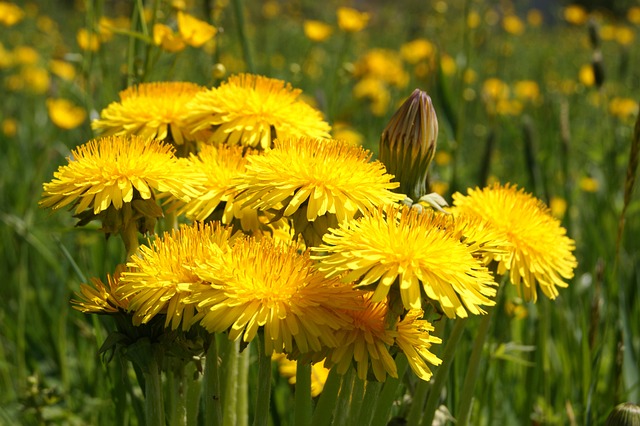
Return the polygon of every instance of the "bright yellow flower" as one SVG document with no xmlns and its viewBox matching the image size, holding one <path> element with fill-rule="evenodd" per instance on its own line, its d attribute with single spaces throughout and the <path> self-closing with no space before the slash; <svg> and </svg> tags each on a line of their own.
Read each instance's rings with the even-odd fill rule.
<svg viewBox="0 0 640 426">
<path fill-rule="evenodd" d="M 514 93 L 517 98 L 523 101 L 531 102 L 536 104 L 540 99 L 540 91 L 539 86 L 537 82 L 532 80 L 523 80 L 515 83 L 514 88 Z"/>
<path fill-rule="evenodd" d="M 595 178 L 587 176 L 585 176 L 580 179 L 579 184 L 580 189 L 585 192 L 593 193 L 597 192 L 599 188 L 599 184 L 597 180 Z"/>
<path fill-rule="evenodd" d="M 79 46 L 82 50 L 95 52 L 99 50 L 100 46 L 100 42 L 99 35 L 93 32 L 91 32 L 85 28 L 81 28 L 77 33 L 76 39 Z"/>
<path fill-rule="evenodd" d="M 184 41 L 191 46 L 195 47 L 199 47 L 201 46 L 210 40 L 215 36 L 217 31 L 216 28 L 204 21 L 198 19 L 179 10 L 178 15 L 178 28 L 181 36 Z"/>
<path fill-rule="evenodd" d="M 520 35 L 524 33 L 525 29 L 525 25 L 519 17 L 515 15 L 508 15 L 503 18 L 502 23 L 503 29 L 510 34 L 515 35 Z"/>
<path fill-rule="evenodd" d="M 400 88 L 406 87 L 409 80 L 409 74 L 404 70 L 401 59 L 398 53 L 394 51 L 386 49 L 372 49 L 360 57 L 356 63 L 354 73 L 355 77 L 373 78 L 381 80 L 390 85 Z"/>
<path fill-rule="evenodd" d="M 526 300 L 537 300 L 536 281 L 547 298 L 554 299 L 558 294 L 557 287 L 568 287 L 563 279 L 572 279 L 577 262 L 572 252 L 575 248 L 575 242 L 566 236 L 566 231 L 550 213 L 549 209 L 539 200 L 515 186 L 495 184 L 483 189 L 469 189 L 466 196 L 459 193 L 453 194 L 454 206 L 454 215 L 462 214 L 479 216 L 504 235 L 511 244 L 506 255 L 494 255 L 492 259 L 497 262 L 498 274 L 503 275 L 509 270 L 511 281 Z"/>
<path fill-rule="evenodd" d="M 115 28 L 115 22 L 111 19 L 104 16 L 100 16 L 98 23 L 98 31 L 99 37 L 101 42 L 106 42 L 110 41 L 113 37 L 113 28 Z"/>
<path fill-rule="evenodd" d="M 397 324 L 397 336 L 394 342 L 406 356 L 413 372 L 421 379 L 427 381 L 431 379 L 432 373 L 426 362 L 435 366 L 439 365 L 443 362 L 429 350 L 432 344 L 442 342 L 440 338 L 430 335 L 434 328 L 428 321 L 421 319 L 423 315 L 423 311 L 418 309 L 408 311 L 403 319 Z"/>
<path fill-rule="evenodd" d="M 479 13 L 475 11 L 470 11 L 467 16 L 466 23 L 467 21 L 467 25 L 470 29 L 474 29 L 479 27 L 482 21 L 482 19 Z"/>
<path fill-rule="evenodd" d="M 563 13 L 564 19 L 569 23 L 575 25 L 582 25 L 586 23 L 589 16 L 586 10 L 582 6 L 575 4 L 568 6 L 564 8 Z"/>
<path fill-rule="evenodd" d="M 292 87 L 284 81 L 251 74 L 242 74 L 230 77 L 217 88 L 197 94 L 189 106 L 190 126 L 192 130 L 210 132 L 206 141 L 214 143 L 240 144 L 244 146 L 258 147 L 269 149 L 275 137 L 285 138 L 306 136 L 316 138 L 329 138 L 330 126 L 323 120 L 320 112 L 299 99 L 302 91 Z"/>
<path fill-rule="evenodd" d="M 305 20 L 303 23 L 303 28 L 305 36 L 312 41 L 316 42 L 320 42 L 324 41 L 329 38 L 333 31 L 331 26 L 323 22 L 315 20 Z"/>
<path fill-rule="evenodd" d="M 616 27 L 615 35 L 615 39 L 620 45 L 627 46 L 631 45 L 633 43 L 635 36 L 634 30 L 628 27 L 624 26 Z"/>
<path fill-rule="evenodd" d="M 629 22 L 635 25 L 640 25 L 640 6 L 636 6 L 629 8 L 627 12 L 627 18 Z"/>
<path fill-rule="evenodd" d="M 338 25 L 341 30 L 346 32 L 353 33 L 362 31 L 367 25 L 370 18 L 369 13 L 359 11 L 355 9 L 347 7 L 339 7 L 337 10 L 337 15 Z"/>
<path fill-rule="evenodd" d="M 357 82 L 353 89 L 353 96 L 357 99 L 369 99 L 371 111 L 375 116 L 384 116 L 388 109 L 390 101 L 391 95 L 384 81 L 376 77 L 366 77 Z"/>
<path fill-rule="evenodd" d="M 124 203 L 129 203 L 136 199 L 148 200 L 153 198 L 155 193 L 169 192 L 175 197 L 188 200 L 199 193 L 198 188 L 203 179 L 200 174 L 188 169 L 173 155 L 172 147 L 159 141 L 143 139 L 135 136 L 120 137 L 113 136 L 93 140 L 72 150 L 71 156 L 67 158 L 68 164 L 59 167 L 52 181 L 44 184 L 43 198 L 39 203 L 41 207 L 50 207 L 56 210 L 73 203 L 77 214 L 89 208 L 96 214 L 106 210 L 112 205 L 117 209 L 121 209 Z"/>
<path fill-rule="evenodd" d="M 17 46 L 13 51 L 13 56 L 16 63 L 24 65 L 36 65 L 40 58 L 40 56 L 37 50 L 30 46 Z"/>
<path fill-rule="evenodd" d="M 7 27 L 11 27 L 19 22 L 23 19 L 25 14 L 23 10 L 18 6 L 12 3 L 1 1 L 0 4 L 0 24 L 1 24 Z"/>
<path fill-rule="evenodd" d="M 442 54 L 440 57 L 440 66 L 444 74 L 448 76 L 452 76 L 456 72 L 457 68 L 456 62 L 455 62 L 454 58 L 447 54 Z"/>
<path fill-rule="evenodd" d="M 153 83 L 144 83 L 125 89 L 119 93 L 120 101 L 109 104 L 100 114 L 100 118 L 93 121 L 91 125 L 94 130 L 103 135 L 137 135 L 146 139 L 157 139 L 181 145 L 194 140 L 194 136 L 188 131 L 187 120 L 191 110 L 188 106 L 189 102 L 199 93 L 206 89 L 196 84 L 187 82 L 155 82 Z"/>
<path fill-rule="evenodd" d="M 194 302 L 187 302 L 187 298 L 192 292 L 209 285 L 194 272 L 198 264 L 230 250 L 231 229 L 215 225 L 201 225 L 189 226 L 183 225 L 180 229 L 156 238 L 149 246 L 141 245 L 136 256 L 132 256 L 127 265 L 129 269 L 122 273 L 117 292 L 119 297 L 128 299 L 129 303 L 128 310 L 133 312 L 133 325 L 147 324 L 157 314 L 166 314 L 165 325 L 175 329 L 182 323 L 182 329 L 187 331 L 196 312 Z"/>
<path fill-rule="evenodd" d="M 63 60 L 58 60 L 54 59 L 50 61 L 49 66 L 51 73 L 63 79 L 63 80 L 70 81 L 74 79 L 76 75 L 76 71 L 75 66 L 70 63 Z"/>
<path fill-rule="evenodd" d="M 303 353 L 337 345 L 334 331 L 349 328 L 349 318 L 339 310 L 358 308 L 360 294 L 347 284 L 341 284 L 338 279 L 328 279 L 315 269 L 307 252 L 300 253 L 298 246 L 278 243 L 269 238 L 241 240 L 234 244 L 231 251 L 221 253 L 202 262 L 194 271 L 199 277 L 210 284 L 193 293 L 188 302 L 197 304 L 198 313 L 193 321 L 199 321 L 210 332 L 228 332 L 229 339 L 249 342 L 255 338 L 259 328 L 264 330 L 265 354 L 299 351 Z"/>
<path fill-rule="evenodd" d="M 38 94 L 42 94 L 46 93 L 50 86 L 50 75 L 46 69 L 36 66 L 29 66 L 23 68 L 20 73 L 20 77 L 24 86 L 32 92 Z"/>
<path fill-rule="evenodd" d="M 588 87 L 595 85 L 595 76 L 593 70 L 592 64 L 585 64 L 580 67 L 579 73 L 578 80 L 584 85 Z"/>
<path fill-rule="evenodd" d="M 171 28 L 164 24 L 156 23 L 153 28 L 153 38 L 154 44 L 159 46 L 165 51 L 173 53 L 183 50 L 187 45 L 180 35 L 174 32 Z"/>
<path fill-rule="evenodd" d="M 71 101 L 64 99 L 57 99 L 49 98 L 46 102 L 48 113 L 51 120 L 55 125 L 63 129 L 72 129 L 81 125 L 87 119 L 87 113 L 84 108 L 74 105 Z"/>
<path fill-rule="evenodd" d="M 400 295 L 405 309 L 419 309 L 422 305 L 423 296 L 438 302 L 446 315 L 450 317 L 467 317 L 468 311 L 474 314 L 485 313 L 481 306 L 490 306 L 496 303 L 491 299 L 496 294 L 495 283 L 490 273 L 474 255 L 474 249 L 461 242 L 458 233 L 444 222 L 446 215 L 429 210 L 422 213 L 406 207 L 389 206 L 377 210 L 354 221 L 342 223 L 323 237 L 324 243 L 317 250 L 317 259 L 320 263 L 319 269 L 331 277 L 347 272 L 342 278 L 346 281 L 355 281 L 357 286 L 376 285 L 372 300 L 376 302 L 384 300 L 391 289 Z"/>
<path fill-rule="evenodd" d="M 296 231 L 302 234 L 309 245 L 320 241 L 320 237 L 329 227 L 352 218 L 357 214 L 374 209 L 378 206 L 398 201 L 405 196 L 390 192 L 398 186 L 386 172 L 383 163 L 370 161 L 372 154 L 361 147 L 353 146 L 344 141 L 304 138 L 276 140 L 275 148 L 260 156 L 248 156 L 245 175 L 237 186 L 242 192 L 238 197 L 238 202 L 242 199 L 256 208 L 265 210 L 276 209 L 284 216 L 293 218 Z"/>
<path fill-rule="evenodd" d="M 483 97 L 488 100 L 496 102 L 502 99 L 506 99 L 510 96 L 510 91 L 509 87 L 506 83 L 501 80 L 497 78 L 490 78 L 484 81 L 482 88 Z"/>
<path fill-rule="evenodd" d="M 567 202 L 564 198 L 556 197 L 552 197 L 550 201 L 550 208 L 551 214 L 555 217 L 559 219 L 563 218 L 566 212 L 567 208 Z"/>
<path fill-rule="evenodd" d="M 421 61 L 433 58 L 436 52 L 436 49 L 433 43 L 425 39 L 416 39 L 401 45 L 400 52 L 402 59 L 411 64 L 415 64 Z"/>
<path fill-rule="evenodd" d="M 311 364 L 311 396 L 315 397 L 321 394 L 328 377 L 330 370 L 324 366 L 324 360 L 317 362 Z M 287 357 L 283 354 L 277 354 L 272 358 L 278 362 L 278 370 L 282 376 L 288 378 L 288 382 L 292 385 L 296 384 L 297 361 L 287 359 Z"/>
<path fill-rule="evenodd" d="M 609 112 L 613 115 L 623 119 L 631 118 L 637 115 L 639 107 L 637 101 L 631 98 L 614 97 L 609 103 Z"/>
<path fill-rule="evenodd" d="M 84 313 L 111 314 L 127 310 L 129 303 L 127 299 L 120 296 L 117 292 L 120 282 L 121 274 L 124 269 L 124 265 L 119 265 L 113 275 L 107 275 L 107 282 L 106 286 L 99 278 L 90 278 L 91 284 L 80 284 L 80 293 L 76 293 L 77 298 L 70 301 L 75 309 Z"/>
</svg>

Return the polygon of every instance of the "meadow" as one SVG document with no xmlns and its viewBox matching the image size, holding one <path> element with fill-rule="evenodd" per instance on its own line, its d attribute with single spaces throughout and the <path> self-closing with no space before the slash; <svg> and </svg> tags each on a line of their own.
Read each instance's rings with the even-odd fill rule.
<svg viewBox="0 0 640 426">
<path fill-rule="evenodd" d="M 463 424 L 599 425 L 620 403 L 640 404 L 640 201 L 634 188 L 640 151 L 640 125 L 637 121 L 640 96 L 640 7 L 620 2 L 614 11 L 552 1 L 547 10 L 536 9 L 532 2 L 487 2 L 476 0 L 383 2 L 195 0 L 79 1 L 0 1 L 0 322 L 0 424 L 50 425 L 237 424 L 432 424 L 453 424 L 454 417 Z M 472 315 L 463 322 L 431 309 L 427 318 L 443 341 L 428 348 L 446 363 L 429 366 L 434 375 L 427 382 L 412 374 L 401 351 L 391 353 L 398 364 L 398 378 L 360 380 L 355 365 L 343 375 L 321 370 L 301 386 L 292 386 L 284 361 L 265 361 L 255 340 L 238 355 L 239 342 L 230 343 L 223 332 L 182 336 L 187 364 L 165 366 L 157 378 L 140 366 L 151 349 L 131 346 L 122 350 L 113 316 L 80 312 L 79 291 L 95 277 L 105 283 L 133 248 L 114 231 L 107 239 L 97 219 L 78 226 L 74 212 L 42 205 L 44 184 L 50 181 L 74 150 L 105 131 L 93 124 L 124 89 L 144 83 L 178 81 L 214 89 L 241 72 L 281 80 L 302 91 L 298 98 L 318 111 L 331 128 L 330 135 L 379 157 L 381 136 L 394 113 L 417 87 L 429 95 L 438 121 L 437 146 L 430 165 L 428 186 L 451 205 L 454 194 L 499 183 L 515 185 L 543 202 L 574 244 L 575 267 L 553 300 L 541 291 L 530 301 L 505 276 L 490 316 Z M 206 350 L 217 347 L 221 382 L 214 398 L 220 412 L 208 412 Z M 149 223 L 149 232 L 171 229 L 175 211 Z M 150 392 L 164 401 L 164 415 L 151 418 Z M 264 400 L 265 362 L 271 363 L 265 381 L 271 384 L 270 397 Z M 175 327 L 162 336 L 181 332 Z M 149 387 L 158 378 L 158 389 Z"/>
</svg>

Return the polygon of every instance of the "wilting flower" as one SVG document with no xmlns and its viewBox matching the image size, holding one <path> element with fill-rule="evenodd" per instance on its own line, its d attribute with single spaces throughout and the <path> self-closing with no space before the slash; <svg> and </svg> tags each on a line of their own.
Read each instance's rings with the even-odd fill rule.
<svg viewBox="0 0 640 426">
<path fill-rule="evenodd" d="M 242 144 L 240 145 L 270 149 L 273 139 L 305 136 L 317 138 L 329 138 L 330 126 L 323 120 L 320 112 L 299 99 L 302 92 L 298 89 L 294 89 L 284 81 L 251 74 L 242 74 L 231 77 L 219 87 L 197 94 L 190 106 L 191 130 L 210 132 L 207 139 L 211 143 Z"/>
<path fill-rule="evenodd" d="M 344 32 L 353 33 L 361 31 L 365 28 L 368 23 L 370 16 L 368 13 L 359 11 L 355 9 L 347 7 L 339 7 L 337 10 L 338 27 Z"/>
<path fill-rule="evenodd" d="M 378 206 L 398 201 L 405 196 L 391 192 L 398 184 L 391 182 L 392 176 L 386 173 L 383 164 L 377 161 L 370 163 L 371 153 L 363 148 L 350 145 L 346 141 L 303 138 L 295 139 L 276 140 L 274 148 L 263 155 L 248 157 L 247 171 L 237 188 L 242 191 L 238 198 L 259 209 L 275 209 L 286 217 L 293 217 L 295 230 L 302 234 L 309 245 L 320 242 L 320 238 L 328 228 L 353 217 L 358 213 L 374 209 Z"/>
<path fill-rule="evenodd" d="M 327 380 L 330 370 L 324 366 L 324 360 L 311 364 L 311 396 L 314 397 L 318 396 L 322 391 Z M 288 359 L 284 354 L 277 354 L 272 358 L 278 362 L 278 370 L 282 376 L 287 378 L 290 384 L 295 385 L 296 383 L 297 361 Z"/>
<path fill-rule="evenodd" d="M 413 371 L 420 379 L 427 381 L 432 377 L 432 372 L 426 363 L 437 366 L 443 362 L 435 355 L 429 351 L 430 346 L 435 343 L 441 343 L 441 339 L 429 334 L 435 329 L 427 320 L 421 319 L 423 315 L 423 311 L 418 309 L 408 311 L 403 319 L 397 324 L 397 334 L 395 343 L 406 356 Z"/>
<path fill-rule="evenodd" d="M 136 198 L 145 200 L 154 198 L 154 192 L 168 192 L 178 198 L 188 199 L 198 194 L 197 188 L 202 182 L 202 176 L 184 168 L 174 155 L 171 146 L 156 140 L 147 140 L 137 137 L 107 137 L 93 140 L 72 150 L 67 165 L 59 167 L 52 181 L 44 184 L 44 194 L 39 206 L 57 209 L 73 203 L 77 214 L 89 208 L 96 214 L 108 209 L 112 205 L 117 209 Z"/>
<path fill-rule="evenodd" d="M 205 90 L 202 86 L 186 82 L 156 82 L 152 83 L 144 83 L 125 89 L 119 93 L 120 101 L 109 104 L 100 114 L 100 118 L 92 122 L 92 128 L 103 135 L 137 135 L 145 139 L 157 139 L 182 145 L 195 139 L 187 129 L 186 120 L 190 112 L 188 104 L 197 94 Z"/>
<path fill-rule="evenodd" d="M 207 285 L 193 270 L 199 264 L 230 249 L 231 229 L 215 225 L 201 225 L 189 226 L 183 225 L 180 229 L 156 238 L 150 246 L 140 246 L 138 254 L 130 259 L 127 265 L 130 269 L 123 272 L 116 293 L 129 301 L 128 310 L 133 312 L 133 325 L 148 323 L 157 314 L 166 314 L 165 327 L 176 329 L 181 323 L 184 330 L 188 329 L 195 312 L 195 304 L 185 302 L 186 298 L 199 287 Z"/>
<path fill-rule="evenodd" d="M 323 22 L 315 20 L 305 20 L 303 24 L 303 28 L 305 36 L 312 41 L 319 42 L 325 41 L 331 34 L 333 30 L 331 26 Z"/>
<path fill-rule="evenodd" d="M 195 47 L 199 47 L 201 46 L 214 37 L 217 31 L 215 27 L 207 23 L 181 11 L 179 11 L 177 16 L 178 20 L 178 28 L 181 36 L 184 41 L 191 46 Z"/>
<path fill-rule="evenodd" d="M 321 269 L 330 277 L 341 275 L 344 281 L 354 282 L 357 287 L 371 286 L 376 288 L 372 298 L 375 303 L 384 300 L 392 288 L 395 295 L 399 293 L 405 309 L 420 309 L 423 295 L 439 304 L 448 317 L 467 317 L 467 311 L 473 314 L 485 313 L 481 306 L 490 306 L 496 303 L 491 299 L 496 293 L 494 279 L 482 262 L 474 256 L 475 249 L 460 241 L 460 234 L 449 224 L 443 214 L 429 210 L 422 212 L 403 206 L 390 206 L 373 211 L 357 220 L 343 223 L 324 236 L 324 244 L 314 250 Z"/>
<path fill-rule="evenodd" d="M 315 269 L 307 252 L 301 253 L 296 245 L 285 245 L 268 238 L 241 240 L 234 244 L 231 251 L 221 253 L 204 261 L 193 271 L 201 278 L 211 284 L 192 294 L 188 301 L 196 304 L 199 312 L 195 318 L 210 332 L 229 332 L 229 339 L 249 342 L 254 339 L 260 327 L 264 330 L 265 354 L 285 352 L 290 353 L 295 349 L 301 352 L 318 351 L 324 346 L 336 347 L 335 331 L 349 326 L 348 317 L 339 310 L 357 308 L 360 295 L 349 284 L 343 284 L 337 279 L 328 279 Z"/>
<path fill-rule="evenodd" d="M 77 299 L 70 300 L 76 310 L 86 313 L 107 314 L 112 314 L 121 311 L 126 311 L 128 308 L 128 300 L 118 295 L 117 291 L 120 284 L 121 274 L 125 266 L 120 264 L 113 275 L 107 275 L 107 282 L 106 286 L 99 278 L 90 278 L 91 284 L 80 284 L 80 293 L 76 293 Z"/>
<path fill-rule="evenodd" d="M 563 280 L 572 278 L 577 262 L 572 252 L 575 248 L 575 242 L 566 236 L 566 231 L 552 215 L 547 207 L 539 200 L 515 186 L 495 184 L 483 189 L 469 189 L 466 196 L 459 193 L 454 194 L 454 214 L 478 215 L 502 233 L 511 244 L 506 254 L 496 254 L 493 258 L 497 263 L 497 273 L 503 275 L 509 270 L 511 281 L 526 300 L 537 300 L 536 281 L 547 298 L 554 299 L 558 294 L 557 287 L 568 287 Z"/>
<path fill-rule="evenodd" d="M 87 116 L 86 110 L 83 108 L 75 105 L 67 99 L 47 99 L 46 103 L 49 116 L 52 122 L 57 126 L 63 129 L 72 129 L 77 127 L 85 121 Z"/>
<path fill-rule="evenodd" d="M 159 46 L 165 51 L 173 53 L 183 50 L 186 46 L 185 42 L 182 38 L 179 33 L 174 32 L 169 26 L 159 23 L 155 23 L 153 29 L 153 38 L 154 44 Z"/>
<path fill-rule="evenodd" d="M 379 158 L 386 166 L 389 172 L 395 176 L 394 180 L 400 183 L 398 192 L 406 194 L 415 201 L 427 193 L 427 177 L 429 166 L 435 154 L 438 131 L 437 117 L 430 98 L 425 91 L 415 89 L 411 96 L 403 103 L 393 116 L 382 133 L 379 148 Z"/>
</svg>

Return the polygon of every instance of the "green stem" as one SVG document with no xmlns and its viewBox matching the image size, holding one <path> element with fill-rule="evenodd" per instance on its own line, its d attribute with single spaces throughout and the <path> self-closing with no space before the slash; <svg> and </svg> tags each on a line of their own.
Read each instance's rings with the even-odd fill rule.
<svg viewBox="0 0 640 426">
<path fill-rule="evenodd" d="M 349 419 L 351 398 L 354 380 L 356 376 L 355 368 L 350 368 L 342 377 L 340 388 L 336 403 L 335 411 L 333 419 L 333 424 L 346 424 L 348 417 Z"/>
<path fill-rule="evenodd" d="M 169 417 L 169 425 L 174 426 L 186 426 L 187 418 L 187 411 L 185 371 L 185 366 L 182 362 L 181 365 L 176 365 L 170 371 L 168 375 L 169 386 L 168 387 L 170 394 L 169 393 L 167 402 Z"/>
<path fill-rule="evenodd" d="M 246 347 L 239 355 L 238 364 L 238 374 L 237 397 L 237 426 L 248 426 L 249 403 L 248 398 L 248 377 L 250 361 L 250 348 Z"/>
<path fill-rule="evenodd" d="M 211 341 L 206 354 L 203 385 L 204 407 L 204 416 L 205 420 L 204 424 L 208 426 L 221 424 L 222 417 L 219 373 L 218 362 L 218 352 L 216 335 L 211 335 Z"/>
<path fill-rule="evenodd" d="M 233 6 L 234 14 L 236 19 L 238 30 L 238 35 L 241 43 L 243 54 L 247 67 L 248 71 L 251 73 L 255 73 L 255 69 L 252 56 L 249 40 L 246 34 L 244 11 L 243 10 L 243 4 L 242 0 L 233 0 Z"/>
<path fill-rule="evenodd" d="M 145 385 L 145 409 L 146 425 L 165 425 L 164 405 L 161 378 L 161 372 L 155 354 L 151 355 L 148 360 L 148 366 L 144 369 Z"/>
<path fill-rule="evenodd" d="M 378 397 L 382 388 L 382 383 L 375 381 L 367 381 L 365 385 L 365 391 L 360 411 L 356 425 L 361 426 L 366 426 L 370 425 L 378 401 Z"/>
<path fill-rule="evenodd" d="M 364 397 L 365 387 L 367 381 L 355 376 L 354 378 L 352 391 L 351 396 L 350 404 L 351 406 L 349 416 L 350 424 L 354 426 L 359 426 L 362 424 L 356 421 L 360 415 L 364 401 Z"/>
<path fill-rule="evenodd" d="M 496 307 L 489 307 L 487 314 L 482 317 L 480 324 L 476 332 L 471 355 L 467 365 L 467 371 L 465 377 L 456 418 L 459 426 L 465 426 L 468 424 L 472 403 L 475 385 L 476 385 L 484 345 L 487 339 L 490 323 Z"/>
<path fill-rule="evenodd" d="M 271 354 L 265 354 L 265 345 L 263 333 L 259 333 L 258 346 L 258 390 L 256 404 L 255 415 L 253 425 L 256 426 L 264 426 L 268 425 L 271 388 L 272 376 Z"/>
<path fill-rule="evenodd" d="M 238 340 L 231 344 L 225 358 L 226 375 L 224 385 L 224 391 L 222 421 L 222 425 L 235 425 L 237 422 L 237 398 L 238 376 L 238 370 L 239 348 L 240 341 Z"/>
<path fill-rule="evenodd" d="M 438 368 L 432 379 L 432 383 L 428 398 L 427 403 L 421 425 L 426 426 L 431 426 L 439 402 L 442 389 L 444 386 L 450 368 L 454 358 L 456 348 L 464 330 L 468 318 L 459 318 L 455 320 L 454 327 L 447 340 L 442 358 L 442 363 Z"/>
<path fill-rule="evenodd" d="M 336 372 L 336 366 L 330 370 L 321 395 L 314 412 L 311 424 L 313 426 L 323 426 L 330 425 L 335 407 L 341 382 L 341 375 Z"/>
<path fill-rule="evenodd" d="M 294 411 L 295 426 L 308 426 L 311 422 L 311 414 L 312 410 L 311 403 L 311 363 L 306 363 L 298 362 L 296 370 L 295 398 Z"/>
<path fill-rule="evenodd" d="M 398 377 L 396 378 L 388 377 L 376 402 L 376 408 L 373 417 L 372 426 L 383 426 L 387 425 L 388 419 L 394 402 L 396 398 L 398 388 L 408 367 L 408 361 L 406 357 L 402 352 L 396 356 L 396 360 Z"/>
</svg>

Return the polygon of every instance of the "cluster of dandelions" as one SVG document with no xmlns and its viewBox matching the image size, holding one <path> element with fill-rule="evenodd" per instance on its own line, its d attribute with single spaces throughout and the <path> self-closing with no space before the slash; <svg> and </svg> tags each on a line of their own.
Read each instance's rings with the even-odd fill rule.
<svg viewBox="0 0 640 426">
<path fill-rule="evenodd" d="M 321 113 L 300 99 L 300 91 L 281 81 L 248 74 L 233 77 L 211 90 L 188 83 L 148 83 L 127 89 L 92 124 L 103 136 L 75 149 L 45 186 L 41 206 L 56 209 L 70 205 L 82 225 L 97 219 L 106 233 L 121 235 L 127 249 L 127 261 L 105 283 L 96 278 L 82 286 L 74 306 L 84 312 L 120 315 L 136 328 L 159 321 L 166 330 L 188 332 L 196 327 L 247 343 L 259 339 L 265 355 L 282 354 L 302 362 L 320 362 L 342 375 L 353 367 L 361 380 L 398 377 L 397 358 L 404 355 L 416 376 L 427 381 L 440 361 L 429 349 L 447 336 L 435 336 L 429 319 L 441 314 L 453 318 L 485 313 L 495 302 L 498 275 L 507 275 L 523 297 L 535 301 L 537 285 L 547 297 L 555 298 L 575 269 L 574 243 L 541 202 L 514 185 L 500 185 L 454 194 L 452 207 L 445 212 L 442 201 L 425 193 L 427 170 L 435 150 L 437 123 L 429 97 L 417 90 L 394 116 L 381 138 L 380 161 L 373 161 L 370 151 L 332 138 Z M 139 245 L 141 234 L 154 233 L 162 224 L 165 231 Z M 410 197 L 397 192 L 399 187 L 412 189 Z M 436 210 L 421 208 L 424 203 L 438 204 Z M 410 163 L 407 173 L 397 173 Z"/>
</svg>

